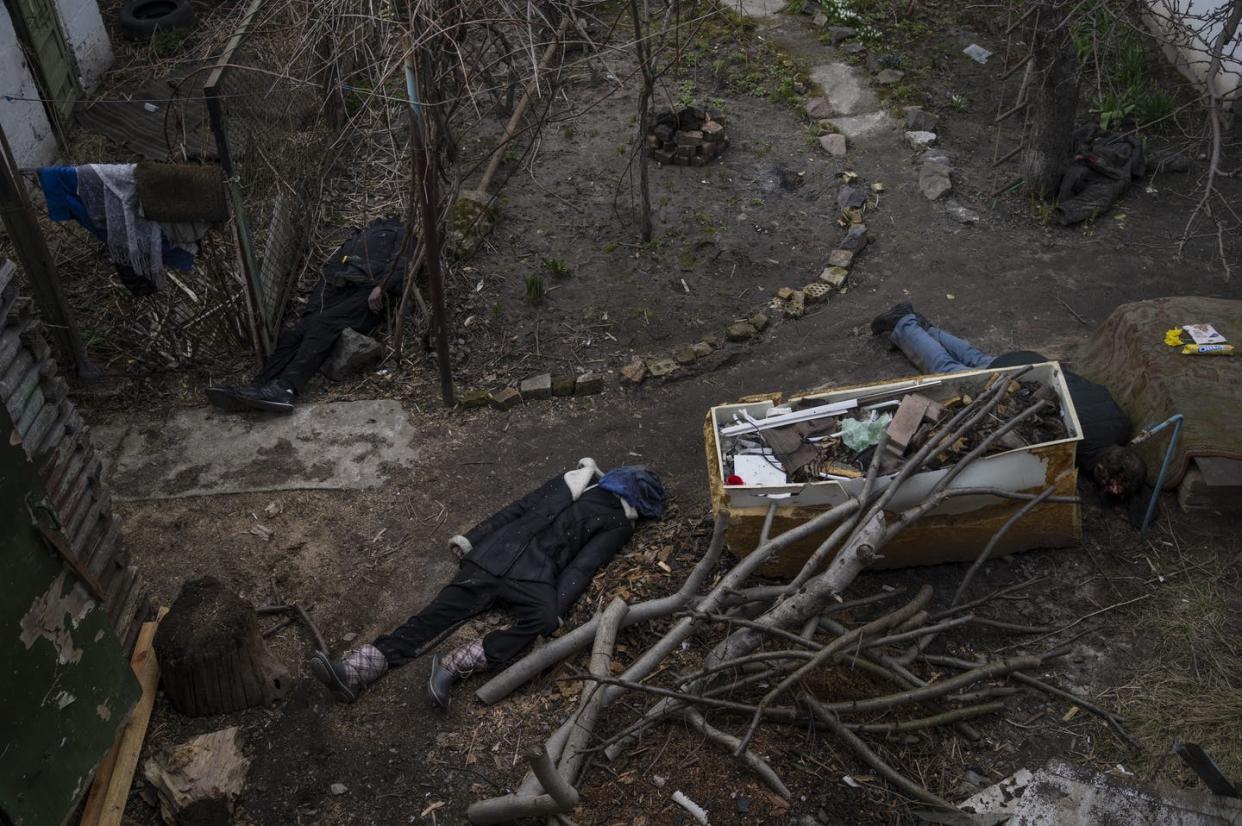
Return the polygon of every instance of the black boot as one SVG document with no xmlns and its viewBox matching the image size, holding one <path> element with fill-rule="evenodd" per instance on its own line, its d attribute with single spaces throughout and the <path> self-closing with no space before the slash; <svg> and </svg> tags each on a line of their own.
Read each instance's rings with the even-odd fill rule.
<svg viewBox="0 0 1242 826">
<path fill-rule="evenodd" d="M 884 333 L 891 333 L 895 328 L 898 322 L 907 315 L 914 315 L 918 323 L 924 330 L 932 326 L 929 320 L 921 314 L 915 312 L 910 302 L 901 302 L 873 319 L 870 326 L 872 335 L 880 335 Z"/>
<path fill-rule="evenodd" d="M 292 388 L 277 380 L 261 385 L 234 387 L 209 387 L 206 392 L 208 399 L 212 405 L 220 409 L 234 412 L 254 409 L 272 412 L 289 413 L 293 411 L 295 395 Z"/>
<path fill-rule="evenodd" d="M 439 655 L 435 655 L 432 660 L 428 686 L 428 694 L 432 703 L 440 708 L 448 709 L 451 689 L 462 677 L 459 673 L 445 667 Z"/>
</svg>

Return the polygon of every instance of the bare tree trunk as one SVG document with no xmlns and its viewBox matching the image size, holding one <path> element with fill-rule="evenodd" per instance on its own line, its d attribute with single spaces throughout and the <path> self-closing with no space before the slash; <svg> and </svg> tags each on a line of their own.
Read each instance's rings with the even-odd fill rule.
<svg viewBox="0 0 1242 826">
<path fill-rule="evenodd" d="M 1073 133 L 1079 93 L 1080 74 L 1077 53 L 1069 34 L 1066 18 L 1067 7 L 1056 0 L 1043 0 L 1037 14 L 1033 15 L 1034 27 L 1032 54 L 1033 72 L 1029 88 L 1030 126 L 1022 156 L 1023 179 L 1028 193 L 1044 200 L 1055 196 L 1073 149 Z"/>
<path fill-rule="evenodd" d="M 642 20 L 645 16 L 646 6 L 645 1 L 642 16 L 639 9 L 640 0 L 630 0 L 630 9 L 634 30 L 635 46 L 643 77 L 643 86 L 640 94 L 637 142 L 640 194 L 640 239 L 645 243 L 650 241 L 653 233 L 648 176 L 648 147 L 647 143 L 648 121 L 648 111 L 655 83 L 654 69 L 652 65 L 650 45 L 646 40 Z"/>
</svg>

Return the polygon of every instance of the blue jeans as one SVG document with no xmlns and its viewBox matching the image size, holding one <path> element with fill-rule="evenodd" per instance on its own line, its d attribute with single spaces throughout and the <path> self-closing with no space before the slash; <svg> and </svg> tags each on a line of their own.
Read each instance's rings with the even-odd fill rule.
<svg viewBox="0 0 1242 826">
<path fill-rule="evenodd" d="M 889 338 L 922 373 L 947 373 L 988 367 L 994 358 L 975 348 L 967 342 L 935 327 L 924 330 L 913 313 L 900 318 Z"/>
</svg>

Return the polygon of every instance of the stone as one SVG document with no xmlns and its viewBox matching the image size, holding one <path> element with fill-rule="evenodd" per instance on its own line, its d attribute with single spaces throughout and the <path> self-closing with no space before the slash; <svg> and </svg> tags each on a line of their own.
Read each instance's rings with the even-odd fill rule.
<svg viewBox="0 0 1242 826">
<path fill-rule="evenodd" d="M 577 376 L 572 374 L 563 374 L 553 377 L 552 384 L 553 395 L 559 397 L 574 396 L 577 380 Z"/>
<path fill-rule="evenodd" d="M 828 118 L 838 113 L 832 105 L 827 97 L 815 97 L 807 100 L 804 105 L 804 109 L 809 118 L 813 120 L 820 120 Z"/>
<path fill-rule="evenodd" d="M 703 133 L 699 130 L 689 130 L 685 131 L 678 131 L 676 134 L 676 142 L 679 147 L 691 146 L 692 147 L 703 141 Z"/>
<path fill-rule="evenodd" d="M 905 128 L 910 131 L 919 131 L 934 132 L 937 124 L 937 117 L 918 106 L 910 106 L 905 108 Z"/>
<path fill-rule="evenodd" d="M 674 360 L 680 365 L 684 366 L 692 364 L 697 360 L 697 355 L 691 346 L 686 346 L 676 350 L 673 355 Z"/>
<path fill-rule="evenodd" d="M 697 359 L 701 359 L 711 355 L 713 348 L 710 344 L 704 341 L 693 344 L 691 348 L 693 351 Z"/>
<path fill-rule="evenodd" d="M 951 169 L 948 165 L 938 162 L 926 162 L 920 167 L 919 176 L 919 189 L 927 199 L 934 201 L 952 191 Z"/>
<path fill-rule="evenodd" d="M 947 165 L 952 165 L 948 155 L 943 149 L 937 148 L 929 148 L 920 155 L 918 159 L 919 163 L 935 162 Z"/>
<path fill-rule="evenodd" d="M 708 121 L 702 126 L 701 131 L 704 136 L 705 140 L 712 141 L 717 141 L 724 132 L 724 128 L 721 124 L 714 121 Z"/>
<path fill-rule="evenodd" d="M 980 215 L 976 212 L 956 202 L 949 202 L 946 206 L 946 214 L 952 219 L 963 224 L 976 224 L 980 219 Z"/>
<path fill-rule="evenodd" d="M 823 117 L 856 115 L 873 111 L 881 107 L 870 87 L 853 67 L 843 61 L 813 66 L 809 73 L 809 79 L 821 89 L 824 97 L 829 103 L 832 110 Z"/>
<path fill-rule="evenodd" d="M 937 139 L 937 135 L 929 131 L 905 131 L 905 138 L 909 146 L 916 150 L 923 150 L 933 145 Z"/>
<path fill-rule="evenodd" d="M 725 329 L 725 336 L 728 341 L 737 342 L 748 340 L 756 334 L 756 330 L 748 321 L 739 321 L 731 324 Z"/>
<path fill-rule="evenodd" d="M 866 193 L 863 189 L 846 184 L 843 184 L 838 190 L 836 202 L 838 209 L 860 208 L 866 204 Z"/>
<path fill-rule="evenodd" d="M 783 310 L 785 316 L 791 318 L 800 318 L 805 314 L 806 306 L 805 308 L 806 300 L 804 293 L 800 291 L 794 291 L 792 296 L 785 303 Z"/>
<path fill-rule="evenodd" d="M 844 287 L 848 277 L 848 269 L 837 266 L 831 266 L 824 269 L 820 276 L 820 281 L 826 284 L 833 289 L 840 289 Z"/>
<path fill-rule="evenodd" d="M 468 391 L 457 395 L 457 402 L 458 406 L 464 409 L 474 409 L 484 407 L 490 404 L 490 391 L 483 389 Z"/>
<path fill-rule="evenodd" d="M 678 364 L 672 359 L 665 357 L 651 360 L 648 365 L 651 376 L 657 378 L 661 378 L 670 375 L 679 369 Z"/>
<path fill-rule="evenodd" d="M 859 223 L 851 226 L 846 236 L 838 245 L 838 249 L 845 250 L 855 254 L 859 253 L 868 245 L 867 225 Z"/>
<path fill-rule="evenodd" d="M 815 303 L 826 299 L 831 291 L 831 287 L 827 283 L 817 281 L 806 285 L 802 291 L 808 303 Z"/>
<path fill-rule="evenodd" d="M 647 366 L 641 358 L 635 357 L 633 361 L 622 367 L 620 372 L 622 379 L 635 385 L 641 384 L 645 379 L 648 373 Z"/>
<path fill-rule="evenodd" d="M 338 782 L 330 785 L 330 793 L 335 796 L 340 796 L 346 794 L 348 790 L 346 785 Z"/>
<path fill-rule="evenodd" d="M 752 327 L 758 332 L 765 330 L 769 323 L 768 317 L 762 313 L 756 313 L 749 318 L 748 320 Z"/>
<path fill-rule="evenodd" d="M 527 378 L 520 383 L 519 390 L 523 399 L 528 400 L 534 400 L 550 398 L 552 394 L 552 379 L 550 374 L 545 373 Z"/>
<path fill-rule="evenodd" d="M 574 391 L 574 395 L 578 396 L 593 395 L 602 392 L 604 388 L 604 376 L 595 372 L 588 372 L 578 376 L 575 383 Z"/>
<path fill-rule="evenodd" d="M 826 26 L 828 22 L 827 15 L 820 13 L 814 16 L 812 20 L 813 25 L 819 28 Z"/>
<path fill-rule="evenodd" d="M 836 131 L 844 135 L 851 141 L 855 141 L 862 137 L 869 135 L 889 126 L 892 122 L 885 111 L 873 111 L 865 114 L 845 117 L 835 117 L 829 122 Z"/>
<path fill-rule="evenodd" d="M 882 86 L 892 86 L 898 84 L 903 80 L 905 73 L 899 70 L 886 68 L 878 72 L 874 77 L 875 82 Z"/>
<path fill-rule="evenodd" d="M 842 42 L 853 38 L 857 36 L 857 30 L 850 27 L 834 26 L 828 28 L 828 32 L 831 46 L 836 46 Z"/>
<path fill-rule="evenodd" d="M 342 642 L 349 643 L 356 639 L 358 635 L 356 632 L 349 632 L 341 636 Z"/>
<path fill-rule="evenodd" d="M 866 48 L 863 44 L 856 42 L 851 42 L 846 44 L 842 48 L 843 52 L 850 55 L 858 55 L 866 52 Z"/>
<path fill-rule="evenodd" d="M 702 343 L 706 344 L 713 349 L 718 349 L 721 345 L 721 341 L 720 337 L 713 335 L 709 335 L 704 338 Z"/>
<path fill-rule="evenodd" d="M 851 264 L 855 253 L 848 250 L 840 249 L 833 249 L 829 256 L 829 266 L 832 267 L 848 268 Z"/>
<path fill-rule="evenodd" d="M 819 145 L 830 155 L 836 157 L 844 157 L 847 153 L 847 140 L 844 135 L 837 133 L 831 133 L 819 137 Z"/>
<path fill-rule="evenodd" d="M 794 290 L 789 287 L 783 287 L 777 290 L 776 297 L 782 301 L 787 300 L 792 297 Z"/>
<path fill-rule="evenodd" d="M 334 381 L 343 381 L 377 364 L 383 356 L 383 348 L 376 340 L 346 327 L 339 337 L 328 359 L 321 368 L 321 372 L 328 378 Z"/>
<path fill-rule="evenodd" d="M 516 388 L 507 387 L 492 391 L 489 395 L 489 399 L 492 406 L 500 410 L 505 411 L 511 409 L 522 401 L 522 397 L 520 393 Z"/>
</svg>

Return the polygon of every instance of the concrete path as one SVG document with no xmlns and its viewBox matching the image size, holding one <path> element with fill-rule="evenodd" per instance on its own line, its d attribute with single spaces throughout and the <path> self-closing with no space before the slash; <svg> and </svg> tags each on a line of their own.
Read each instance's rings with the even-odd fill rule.
<svg viewBox="0 0 1242 826">
<path fill-rule="evenodd" d="M 117 500 L 163 499 L 216 494 L 305 489 L 363 489 L 382 485 L 391 469 L 411 467 L 416 459 L 414 433 L 407 412 L 393 399 L 303 405 L 291 415 L 225 414 L 206 408 L 179 410 L 162 423 L 137 425 L 120 420 L 92 427 L 92 435 L 104 463 L 105 478 Z"/>
</svg>

